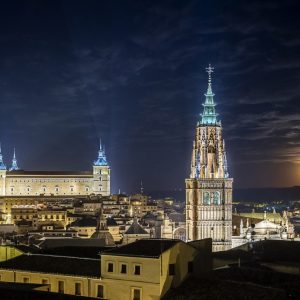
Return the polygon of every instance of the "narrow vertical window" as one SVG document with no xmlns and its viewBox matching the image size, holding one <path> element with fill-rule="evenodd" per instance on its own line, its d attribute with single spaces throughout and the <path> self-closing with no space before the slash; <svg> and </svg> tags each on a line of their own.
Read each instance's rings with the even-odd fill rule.
<svg viewBox="0 0 300 300">
<path fill-rule="evenodd" d="M 114 271 L 114 267 L 113 263 L 108 263 L 107 272 L 113 272 Z"/>
<path fill-rule="evenodd" d="M 64 281 L 58 281 L 58 293 L 64 293 Z"/>
<path fill-rule="evenodd" d="M 135 288 L 133 288 L 132 293 L 132 300 L 141 300 L 141 289 Z"/>
<path fill-rule="evenodd" d="M 77 296 L 81 296 L 81 283 L 76 282 L 75 285 L 75 295 Z"/>
<path fill-rule="evenodd" d="M 210 205 L 210 193 L 208 192 L 204 192 L 203 197 L 203 204 L 206 205 Z"/>
<path fill-rule="evenodd" d="M 141 267 L 139 265 L 135 265 L 134 268 L 134 275 L 140 275 L 141 273 Z"/>
<path fill-rule="evenodd" d="M 214 204 L 216 205 L 220 205 L 221 204 L 220 197 L 220 193 L 221 192 L 217 191 L 215 192 L 214 193 Z"/>
<path fill-rule="evenodd" d="M 121 267 L 121 272 L 122 274 L 126 274 L 127 272 L 127 265 L 126 264 L 122 264 Z"/>
<path fill-rule="evenodd" d="M 104 286 L 102 285 L 98 285 L 97 288 L 97 298 L 101 298 L 100 299 L 104 298 Z"/>
</svg>

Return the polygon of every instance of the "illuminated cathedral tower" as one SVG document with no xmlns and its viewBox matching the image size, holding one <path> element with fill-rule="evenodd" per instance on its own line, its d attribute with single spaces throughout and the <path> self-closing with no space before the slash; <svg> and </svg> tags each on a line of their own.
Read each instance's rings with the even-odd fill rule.
<svg viewBox="0 0 300 300">
<path fill-rule="evenodd" d="M 213 251 L 219 251 L 226 250 L 231 248 L 232 223 L 232 185 L 233 179 L 229 177 L 226 158 L 225 143 L 222 137 L 222 127 L 215 109 L 214 95 L 212 91 L 211 75 L 214 69 L 210 66 L 206 69 L 208 76 L 208 86 L 203 107 L 203 112 L 200 119 L 197 124 L 195 139 L 193 143 L 190 178 L 186 179 L 186 217 L 187 241 L 191 241 L 206 238 L 212 238 L 213 242 Z"/>
</svg>

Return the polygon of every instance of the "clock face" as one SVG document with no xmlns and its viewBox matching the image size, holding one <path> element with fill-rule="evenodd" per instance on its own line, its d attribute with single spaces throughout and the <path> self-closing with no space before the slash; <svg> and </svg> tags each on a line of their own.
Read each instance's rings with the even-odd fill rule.
<svg viewBox="0 0 300 300">
<path fill-rule="evenodd" d="M 108 174 L 108 170 L 105 169 L 101 171 L 101 174 L 106 175 Z"/>
</svg>

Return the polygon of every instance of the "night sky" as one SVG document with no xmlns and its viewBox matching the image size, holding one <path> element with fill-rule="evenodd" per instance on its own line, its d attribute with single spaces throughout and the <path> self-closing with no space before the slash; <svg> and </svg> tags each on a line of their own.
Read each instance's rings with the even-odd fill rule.
<svg viewBox="0 0 300 300">
<path fill-rule="evenodd" d="M 207 85 L 206 66 L 210 63 L 216 68 L 213 77 L 213 91 L 224 130 L 230 174 L 235 179 L 235 188 L 290 186 L 300 184 L 300 2 L 296 1 L 152 1 L 91 1 L 28 1 L 2 1 L 0 13 L 0 137 L 5 163 L 10 166 L 14 145 L 20 167 L 29 170 L 89 170 L 97 156 L 98 140 L 102 138 L 112 170 L 112 191 L 134 192 L 138 189 L 142 178 L 146 191 L 184 188 L 184 179 L 189 176 L 192 142 Z"/>
</svg>

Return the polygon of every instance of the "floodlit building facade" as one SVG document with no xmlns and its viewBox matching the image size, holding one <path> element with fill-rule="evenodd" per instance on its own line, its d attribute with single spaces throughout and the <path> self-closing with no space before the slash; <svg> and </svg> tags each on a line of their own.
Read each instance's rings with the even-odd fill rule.
<svg viewBox="0 0 300 300">
<path fill-rule="evenodd" d="M 229 178 L 226 155 L 225 144 L 222 134 L 222 127 L 215 109 L 214 95 L 212 88 L 211 76 L 213 69 L 210 65 L 207 69 L 208 75 L 208 87 L 203 105 L 203 112 L 200 119 L 197 124 L 195 139 L 193 143 L 190 178 L 186 179 L 186 217 L 187 241 L 190 241 L 207 238 L 212 238 L 213 242 L 213 251 L 219 251 L 226 250 L 231 248 L 232 223 L 232 187 L 233 179 Z"/>
<path fill-rule="evenodd" d="M 81 195 L 100 194 L 104 196 L 110 195 L 110 168 L 107 161 L 105 151 L 100 142 L 97 160 L 94 162 L 92 171 L 80 172 L 25 171 L 18 167 L 15 150 L 12 162 L 12 166 L 8 170 L 4 163 L 0 147 L 0 196 L 28 196 L 47 195 L 62 196 L 66 195 L 71 196 Z"/>
<path fill-rule="evenodd" d="M 18 283 L 43 284 L 48 286 L 48 290 L 53 292 L 104 299 L 123 300 L 159 300 L 172 288 L 176 288 L 193 273 L 211 271 L 202 263 L 198 263 L 199 258 L 211 253 L 211 244 L 202 243 L 201 250 L 194 246 L 178 240 L 156 239 L 145 239 L 120 247 L 116 247 L 101 253 L 99 259 L 50 255 L 30 254 L 18 255 L 12 259 L 0 262 L 0 281 Z"/>
</svg>

